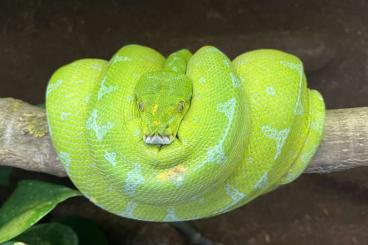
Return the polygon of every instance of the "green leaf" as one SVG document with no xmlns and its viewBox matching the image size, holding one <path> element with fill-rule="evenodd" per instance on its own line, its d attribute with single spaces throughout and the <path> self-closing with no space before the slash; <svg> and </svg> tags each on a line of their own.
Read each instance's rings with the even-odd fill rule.
<svg viewBox="0 0 368 245">
<path fill-rule="evenodd" d="M 1 243 L 0 245 L 28 245 L 22 242 L 20 242 L 8 241 L 10 242 Z"/>
<path fill-rule="evenodd" d="M 80 245 L 108 245 L 108 242 L 104 234 L 97 225 L 91 220 L 80 217 L 71 216 L 69 217 L 64 217 L 55 221 L 59 223 L 66 225 L 74 230 L 78 236 L 79 242 Z"/>
<path fill-rule="evenodd" d="M 78 245 L 78 238 L 76 234 L 72 229 L 67 226 L 61 224 L 55 223 L 48 223 L 44 224 L 37 225 L 31 228 L 13 240 L 23 242 L 29 245 Z"/>
<path fill-rule="evenodd" d="M 0 166 L 0 186 L 8 186 L 10 182 L 10 175 L 12 171 L 13 168 L 12 167 L 4 166 Z"/>
<path fill-rule="evenodd" d="M 59 203 L 71 197 L 79 196 L 81 192 L 62 186 L 39 181 L 29 180 L 22 180 L 16 189 L 5 203 L 0 210 L 0 242 L 7 241 L 18 235 L 30 227 L 37 222 L 54 208 Z"/>
</svg>

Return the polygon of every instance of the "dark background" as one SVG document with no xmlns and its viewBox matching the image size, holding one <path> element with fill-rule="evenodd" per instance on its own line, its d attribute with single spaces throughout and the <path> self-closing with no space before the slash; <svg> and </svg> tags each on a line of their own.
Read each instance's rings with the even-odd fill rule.
<svg viewBox="0 0 368 245">
<path fill-rule="evenodd" d="M 14 97 L 35 104 L 43 103 L 46 84 L 53 71 L 62 65 L 83 57 L 109 58 L 121 46 L 131 43 L 146 44 L 166 54 L 181 48 L 188 48 L 193 51 L 206 44 L 215 45 L 232 58 L 243 52 L 258 48 L 277 48 L 296 54 L 304 61 L 310 87 L 319 90 L 325 98 L 328 109 L 368 106 L 368 1 L 360 0 L 341 1 L 333 0 L 295 0 L 273 1 L 269 0 L 247 1 L 234 0 L 220 1 L 147 1 L 45 1 L 29 0 L 25 1 L 3 0 L 0 4 L 0 97 Z M 356 169 L 340 173 L 321 175 L 304 175 L 296 181 L 254 201 L 246 206 L 227 214 L 191 223 L 212 240 L 227 244 L 368 244 L 368 169 Z M 181 237 L 168 225 L 130 221 L 110 215 L 82 199 L 76 198 L 61 205 L 50 215 L 49 219 L 62 215 L 77 214 L 94 219 L 109 236 L 110 242 L 116 244 L 130 243 L 141 244 L 182 244 Z M 56 182 L 65 182 L 65 180 L 19 170 L 12 173 L 13 181 L 23 178 L 41 178 Z M 1 200 L 5 199 L 10 190 L 1 188 Z"/>
</svg>

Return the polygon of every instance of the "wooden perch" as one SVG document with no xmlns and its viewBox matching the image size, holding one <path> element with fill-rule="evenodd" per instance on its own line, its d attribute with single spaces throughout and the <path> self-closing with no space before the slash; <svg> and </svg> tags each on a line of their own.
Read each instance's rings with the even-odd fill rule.
<svg viewBox="0 0 368 245">
<path fill-rule="evenodd" d="M 58 160 L 51 143 L 44 109 L 30 105 L 22 101 L 10 98 L 2 98 L 0 101 L 0 165 L 5 165 L 38 172 L 42 172 L 58 176 L 67 176 L 61 164 Z M 324 137 L 318 151 L 305 173 L 327 173 L 344 170 L 361 166 L 368 166 L 368 107 L 360 107 L 362 108 L 340 109 L 327 111 Z"/>
</svg>

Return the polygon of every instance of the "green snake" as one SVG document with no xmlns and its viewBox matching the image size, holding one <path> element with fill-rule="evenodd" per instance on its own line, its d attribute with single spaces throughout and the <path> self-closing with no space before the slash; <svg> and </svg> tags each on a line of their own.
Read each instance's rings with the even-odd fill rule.
<svg viewBox="0 0 368 245">
<path fill-rule="evenodd" d="M 182 49 L 165 58 L 158 52 L 148 47 L 137 45 L 128 45 L 123 47 L 108 61 L 100 59 L 81 59 L 61 67 L 51 76 L 46 93 L 46 107 L 50 133 L 54 147 L 69 176 L 78 189 L 90 200 L 101 208 L 117 215 L 133 219 L 149 221 L 178 221 L 199 219 L 227 212 L 243 205 L 259 196 L 294 180 L 304 171 L 317 149 L 323 133 L 325 110 L 323 99 L 317 91 L 308 89 L 302 63 L 296 56 L 278 50 L 262 49 L 243 53 L 232 61 L 218 49 L 212 46 L 204 46 L 192 54 L 189 50 Z"/>
</svg>

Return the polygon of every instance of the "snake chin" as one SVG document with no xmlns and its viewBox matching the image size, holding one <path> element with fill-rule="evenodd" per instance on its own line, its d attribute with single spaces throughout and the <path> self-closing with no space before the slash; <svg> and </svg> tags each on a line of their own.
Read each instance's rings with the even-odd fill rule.
<svg viewBox="0 0 368 245">
<path fill-rule="evenodd" d="M 146 135 L 148 136 L 144 136 L 144 141 L 146 144 L 153 145 L 166 145 L 171 144 L 174 139 L 174 137 L 170 135 Z"/>
</svg>

